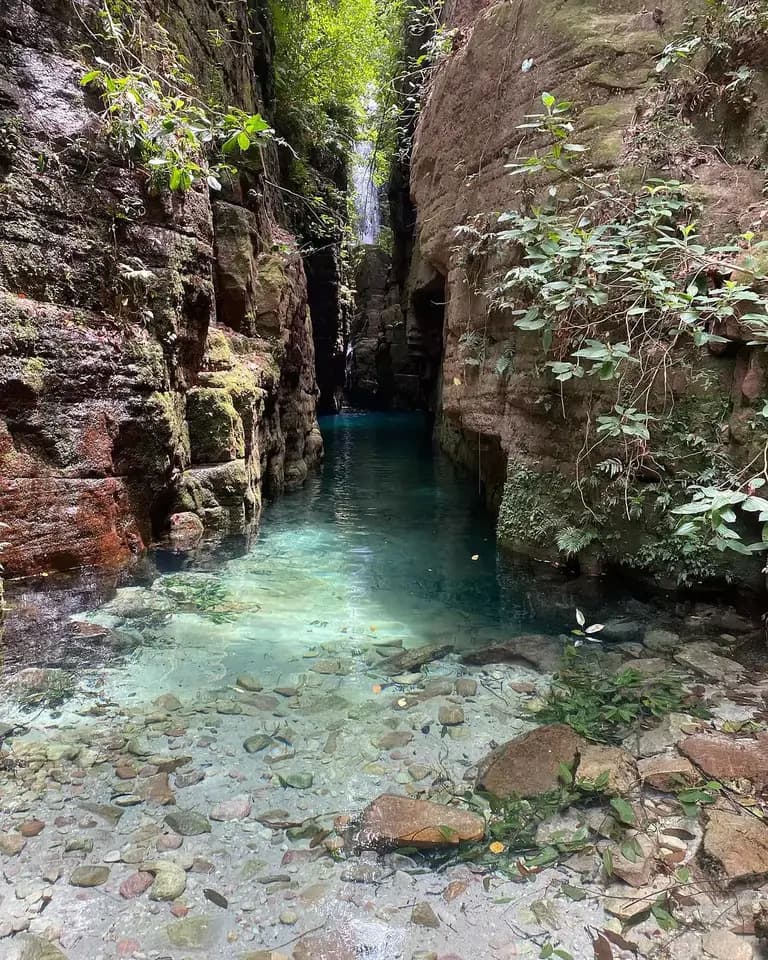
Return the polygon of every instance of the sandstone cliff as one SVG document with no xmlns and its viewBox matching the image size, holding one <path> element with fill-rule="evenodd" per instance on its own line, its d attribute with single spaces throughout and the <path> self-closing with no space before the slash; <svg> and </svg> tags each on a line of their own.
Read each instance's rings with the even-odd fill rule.
<svg viewBox="0 0 768 960">
<path fill-rule="evenodd" d="M 541 178 L 510 176 L 507 164 L 539 147 L 519 125 L 540 108 L 543 90 L 574 103 L 574 140 L 588 148 L 583 175 L 612 173 L 635 185 L 652 176 L 685 181 L 703 205 L 703 232 L 712 238 L 758 230 L 768 209 L 763 198 L 765 146 L 759 135 L 764 116 L 766 74 L 759 42 L 739 53 L 752 91 L 744 103 L 727 102 L 731 64 L 697 59 L 703 80 L 684 96 L 655 71 L 659 55 L 699 4 L 677 2 L 657 7 L 634 0 L 453 1 L 446 9 L 452 47 L 436 69 L 418 127 L 412 159 L 411 191 L 419 216 L 406 305 L 408 328 L 437 343 L 442 362 L 435 386 L 439 399 L 441 441 L 451 454 L 481 473 L 491 502 L 500 510 L 499 539 L 504 546 L 545 559 L 565 558 L 556 541 L 566 526 L 587 541 L 578 552 L 582 568 L 599 571 L 619 562 L 668 584 L 732 575 L 734 555 L 685 551 L 673 532 L 677 519 L 664 514 L 659 498 L 673 499 L 684 464 L 691 463 L 690 437 L 700 438 L 710 465 L 722 458 L 742 468 L 762 449 L 765 433 L 759 413 L 766 392 L 763 348 L 749 347 L 746 332 L 730 327 L 722 344 L 676 354 L 664 384 L 651 384 L 651 411 L 670 433 L 667 455 L 614 484 L 595 467 L 597 459 L 614 458 L 622 471 L 621 453 L 609 446 L 590 462 L 584 455 L 586 426 L 609 404 L 601 384 L 575 379 L 562 385 L 545 369 L 544 360 L 561 360 L 557 329 L 548 357 L 541 349 L 540 334 L 519 330 L 510 311 L 493 307 L 487 292 L 515 261 L 515 252 L 500 253 L 493 243 L 500 213 L 542 203 Z M 726 283 L 733 269 L 722 269 L 715 282 Z M 754 579 L 756 563 L 739 575 Z M 585 473 L 592 487 L 584 494 Z"/>
<path fill-rule="evenodd" d="M 93 0 L 14 0 L 0 6 L 0 517 L 6 523 L 0 559 L 10 575 L 89 565 L 123 566 L 167 530 L 171 514 L 193 512 L 208 528 L 225 533 L 244 530 L 258 518 L 263 490 L 270 495 L 301 483 L 323 448 L 315 417 L 314 353 L 303 266 L 292 238 L 281 230 L 274 157 L 266 156 L 263 171 L 238 177 L 218 195 L 199 184 L 183 195 L 148 190 L 146 172 L 115 154 L 104 135 L 99 97 L 79 84 L 99 47 L 91 25 L 100 5 Z M 162 26 L 198 81 L 201 93 L 251 112 L 268 110 L 271 93 L 269 23 L 258 0 L 242 3 L 136 0 L 135 10 Z"/>
</svg>

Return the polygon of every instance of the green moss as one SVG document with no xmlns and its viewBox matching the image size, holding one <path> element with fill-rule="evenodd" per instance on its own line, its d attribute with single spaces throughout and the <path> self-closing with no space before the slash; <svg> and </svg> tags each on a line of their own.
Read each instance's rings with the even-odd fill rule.
<svg viewBox="0 0 768 960">
<path fill-rule="evenodd" d="M 187 418 L 193 462 L 200 463 L 219 463 L 243 458 L 245 454 L 245 444 L 243 423 L 235 408 L 230 394 L 226 389 L 209 387 L 196 387 L 187 394 Z"/>
<path fill-rule="evenodd" d="M 228 368 L 234 361 L 234 357 L 230 341 L 224 332 L 212 327 L 209 331 L 206 346 L 206 364 L 211 369 Z"/>
<path fill-rule="evenodd" d="M 28 386 L 38 395 L 44 391 L 46 364 L 41 358 L 34 357 L 26 359 L 23 363 L 22 381 Z"/>
</svg>

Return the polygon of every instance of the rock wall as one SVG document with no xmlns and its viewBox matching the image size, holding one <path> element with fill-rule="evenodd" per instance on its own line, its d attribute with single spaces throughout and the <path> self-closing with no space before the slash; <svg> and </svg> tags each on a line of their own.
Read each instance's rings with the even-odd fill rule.
<svg viewBox="0 0 768 960">
<path fill-rule="evenodd" d="M 417 365 L 408 342 L 400 299 L 400 290 L 394 281 L 391 256 L 376 245 L 362 248 L 355 275 L 356 309 L 351 331 L 345 378 L 347 400 L 352 406 L 378 410 L 413 410 L 423 406 Z"/>
<path fill-rule="evenodd" d="M 265 172 L 241 176 L 217 196 L 197 184 L 185 195 L 148 191 L 146 173 L 113 153 L 105 137 L 98 98 L 80 86 L 80 78 L 92 63 L 94 0 L 14 0 L 0 6 L 0 517 L 5 524 L 0 559 L 11 576 L 82 566 L 121 566 L 167 532 L 171 514 L 192 511 L 208 528 L 225 533 L 243 529 L 258 519 L 262 490 L 271 495 L 301 483 L 323 448 L 315 417 L 314 351 L 302 262 L 293 241 L 279 226 L 280 206 L 268 183 L 274 179 L 275 158 L 267 156 Z M 259 2 L 233 5 L 206 0 L 141 1 L 141 11 L 164 26 L 195 74 L 202 92 L 249 111 L 268 110 L 271 87 L 268 18 Z"/>
<path fill-rule="evenodd" d="M 476 236 L 494 230 L 501 211 L 524 208 L 536 196 L 533 178 L 511 177 L 504 165 L 533 151 L 519 125 L 540 109 L 543 90 L 575 103 L 575 141 L 589 147 L 590 171 L 620 170 L 637 179 L 652 175 L 686 180 L 705 205 L 705 231 L 714 237 L 758 227 L 766 213 L 763 172 L 753 158 L 765 149 L 754 138 L 764 118 L 758 105 L 729 126 L 681 111 L 677 121 L 665 132 L 665 149 L 650 151 L 641 133 L 649 116 L 658 127 L 653 101 L 659 82 L 654 60 L 699 4 L 674 2 L 658 8 L 635 0 L 516 0 L 501 2 L 454 0 L 447 8 L 447 27 L 453 30 L 453 48 L 436 70 L 418 126 L 412 159 L 411 192 L 417 211 L 417 235 L 405 303 L 407 325 L 433 342 L 438 335 L 441 368 L 437 381 L 441 441 L 453 456 L 480 472 L 492 503 L 500 508 L 499 539 L 506 547 L 549 560 L 563 558 L 556 545 L 557 530 L 585 513 L 574 485 L 585 425 L 607 402 L 598 388 L 589 389 L 580 381 L 561 385 L 543 370 L 540 336 L 516 329 L 513 315 L 491 308 L 485 291 L 507 263 L 477 254 Z M 738 334 L 717 354 L 703 348 L 675 373 L 670 389 L 676 415 L 712 434 L 715 451 L 742 465 L 750 460 L 761 435 L 755 414 L 765 395 L 764 356 Z M 594 542 L 578 554 L 583 568 L 597 572 L 620 562 L 665 584 L 734 574 L 733 554 L 682 558 L 673 518 L 659 519 L 658 513 L 628 519 L 622 504 L 610 511 Z M 483 362 L 470 366 L 461 341 L 468 333 L 483 341 Z M 502 350 L 513 357 L 504 376 L 495 371 Z M 763 63 L 752 63 L 759 91 L 765 89 Z M 738 575 L 757 583 L 758 565 L 749 565 Z M 456 235 L 456 227 L 472 225 L 473 235 Z M 674 462 L 665 475 L 674 480 Z M 436 305 L 445 301 L 444 319 Z"/>
</svg>

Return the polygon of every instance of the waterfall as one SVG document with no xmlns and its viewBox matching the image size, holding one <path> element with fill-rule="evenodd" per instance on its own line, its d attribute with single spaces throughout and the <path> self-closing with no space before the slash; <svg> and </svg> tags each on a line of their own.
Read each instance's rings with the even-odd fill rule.
<svg viewBox="0 0 768 960">
<path fill-rule="evenodd" d="M 374 143 L 370 140 L 362 140 L 355 143 L 352 170 L 354 204 L 357 216 L 357 229 L 359 241 L 365 245 L 375 245 L 379 237 L 381 226 L 380 206 L 378 189 L 374 179 L 375 157 Z"/>
</svg>

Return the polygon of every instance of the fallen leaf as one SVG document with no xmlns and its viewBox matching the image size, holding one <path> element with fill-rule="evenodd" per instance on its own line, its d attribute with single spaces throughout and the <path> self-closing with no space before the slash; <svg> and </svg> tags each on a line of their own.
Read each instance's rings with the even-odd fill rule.
<svg viewBox="0 0 768 960">
<path fill-rule="evenodd" d="M 203 892 L 206 899 L 223 909 L 227 909 L 229 904 L 227 899 L 224 896 L 213 889 L 205 888 Z"/>
</svg>

